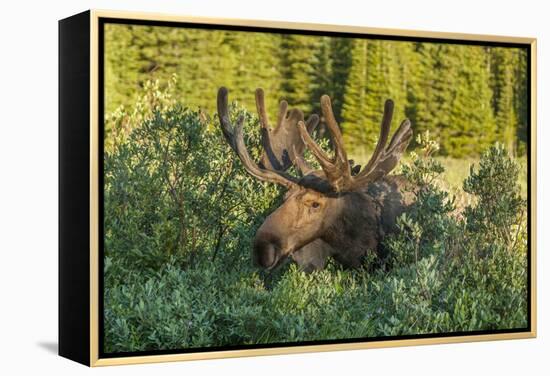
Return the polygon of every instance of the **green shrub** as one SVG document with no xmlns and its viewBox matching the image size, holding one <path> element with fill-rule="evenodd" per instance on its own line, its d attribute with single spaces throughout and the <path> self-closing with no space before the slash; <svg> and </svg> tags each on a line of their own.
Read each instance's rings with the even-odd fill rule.
<svg viewBox="0 0 550 376">
<path fill-rule="evenodd" d="M 390 256 L 384 269 L 343 270 L 331 262 L 326 270 L 307 274 L 291 263 L 268 275 L 252 269 L 250 259 L 251 239 L 266 215 L 279 204 L 279 189 L 271 185 L 261 183 L 248 176 L 218 130 L 217 119 L 174 103 L 166 96 L 163 104 L 151 106 L 105 154 L 105 352 L 117 352 L 372 337 L 496 329 L 521 328 L 527 326 L 527 258 L 525 201 L 518 201 L 515 165 L 500 147 L 493 148 L 483 155 L 477 171 L 473 168 L 463 188 L 475 197 L 475 204 L 458 214 L 452 197 L 438 186 L 444 169 L 433 157 L 438 145 L 425 136 L 416 140 L 424 147 L 401 169 L 413 184 L 410 191 L 417 197 L 410 211 L 398 219 L 399 233 L 385 240 Z M 259 152 L 259 127 L 256 118 L 246 113 L 246 142 L 256 158 Z M 244 111 L 233 105 L 232 117 Z"/>
<path fill-rule="evenodd" d="M 227 263 L 245 262 L 241 254 L 227 254 L 233 251 L 248 248 L 255 229 L 261 222 L 264 214 L 273 206 L 279 195 L 278 188 L 250 178 L 225 142 L 213 121 L 203 118 L 199 112 L 176 105 L 161 111 L 156 110 L 128 135 L 126 140 L 115 147 L 113 151 L 105 154 L 105 254 L 108 260 L 107 265 L 124 264 L 129 267 L 154 271 L 172 259 L 182 265 L 193 262 L 196 257 L 216 258 L 221 252 Z M 246 141 L 254 154 L 258 155 L 260 142 L 259 127 L 247 114 L 250 126 Z"/>
<path fill-rule="evenodd" d="M 512 242 L 513 232 L 509 230 L 515 225 L 521 222 L 521 218 L 525 215 L 526 201 L 521 198 L 521 190 L 518 182 L 519 168 L 518 164 L 511 159 L 502 145 L 498 144 L 486 152 L 481 158 L 478 171 L 471 167 L 470 176 L 464 180 L 463 188 L 465 192 L 475 195 L 479 201 L 478 205 L 465 208 L 465 215 L 469 230 L 486 238 L 489 242 L 494 241 L 508 245 Z"/>
<path fill-rule="evenodd" d="M 422 257 L 444 251 L 445 243 L 450 240 L 456 231 L 456 224 L 451 214 L 455 209 L 453 200 L 448 193 L 440 188 L 437 183 L 439 177 L 444 171 L 443 166 L 433 156 L 439 148 L 438 144 L 430 138 L 429 132 L 422 135 L 418 135 L 416 141 L 419 146 L 420 154 L 411 153 L 411 163 L 403 163 L 401 171 L 411 184 L 406 189 L 415 196 L 415 200 L 408 212 L 399 217 L 397 221 L 398 231 L 396 235 L 390 237 L 386 240 L 387 246 L 391 249 L 390 259 L 395 267 L 405 266 L 417 261 Z"/>
</svg>

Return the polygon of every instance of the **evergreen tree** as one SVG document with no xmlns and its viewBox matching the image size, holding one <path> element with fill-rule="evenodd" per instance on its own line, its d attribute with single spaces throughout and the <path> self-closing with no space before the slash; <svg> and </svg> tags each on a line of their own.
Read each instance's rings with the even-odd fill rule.
<svg viewBox="0 0 550 376">
<path fill-rule="evenodd" d="M 496 132 L 494 118 L 491 105 L 491 99 L 492 93 L 489 86 L 490 74 L 488 60 L 486 51 L 483 47 L 445 44 L 435 44 L 423 43 L 417 45 L 417 50 L 420 55 L 421 67 L 414 91 L 414 102 L 416 106 L 413 120 L 417 133 L 428 129 L 434 134 L 436 139 L 440 142 L 442 154 L 457 157 L 476 154 L 487 147 L 495 140 Z"/>
<path fill-rule="evenodd" d="M 345 123 L 344 129 L 346 138 L 349 143 L 360 147 L 359 154 L 366 154 L 372 151 L 379 134 L 379 127 L 383 114 L 384 104 L 387 99 L 392 99 L 395 105 L 394 114 L 394 130 L 398 126 L 400 121 L 404 120 L 407 101 L 408 79 L 406 79 L 408 59 L 412 53 L 412 44 L 403 42 L 392 42 L 377 40 L 362 41 L 358 40 L 352 52 L 352 63 L 347 84 L 342 116 Z"/>
<path fill-rule="evenodd" d="M 530 110 L 528 100 L 529 96 L 528 89 L 529 85 L 527 73 L 528 69 L 527 48 L 515 50 L 514 54 L 517 58 L 514 62 L 514 107 L 517 118 L 516 133 L 518 145 L 517 146 L 517 155 L 523 155 L 527 152 L 526 147 L 528 140 L 529 129 L 528 116 Z"/>
<path fill-rule="evenodd" d="M 434 138 L 443 146 L 444 141 L 441 134 L 442 127 L 450 122 L 450 104 L 452 100 L 451 86 L 447 83 L 453 83 L 457 78 L 458 72 L 457 67 L 449 66 L 455 59 L 446 59 L 445 57 L 448 51 L 444 50 L 444 45 L 440 45 L 428 43 L 416 43 L 415 50 L 418 57 L 418 67 L 413 87 L 410 91 L 410 97 L 409 101 L 414 105 L 414 110 L 409 112 L 414 129 L 418 133 L 422 133 L 428 130 L 432 133 Z"/>
<path fill-rule="evenodd" d="M 325 94 L 329 95 L 332 99 L 334 95 L 333 90 L 333 82 L 330 49 L 330 39 L 327 37 L 322 37 L 319 42 L 318 47 L 312 61 L 311 96 L 309 100 L 311 105 L 311 109 L 313 113 L 320 114 L 320 97 Z"/>
<path fill-rule="evenodd" d="M 322 44 L 318 37 L 310 36 L 285 34 L 282 37 L 280 53 L 280 64 L 282 71 L 282 75 L 281 96 L 288 101 L 290 107 L 295 107 L 299 108 L 307 114 L 312 112 L 311 94 L 313 86 L 314 73 L 312 64 L 312 56 L 316 55 L 318 50 Z"/>
<path fill-rule="evenodd" d="M 367 118 L 369 130 L 372 138 L 377 139 L 385 101 L 389 99 L 393 100 L 394 104 L 393 126 L 395 130 L 401 121 L 405 119 L 405 110 L 407 103 L 407 82 L 405 77 L 407 62 L 406 57 L 410 47 L 409 43 L 389 41 L 376 40 L 374 41 L 369 41 L 368 48 L 366 102 L 367 100 Z"/>
<path fill-rule="evenodd" d="M 140 53 L 140 45 L 133 43 L 134 33 L 139 31 L 130 26 L 126 26 L 106 24 L 104 33 L 105 43 L 105 59 L 104 63 L 105 81 L 105 109 L 106 113 L 111 113 L 121 105 L 128 105 L 135 102 L 136 95 L 140 88 L 138 83 L 141 69 L 139 57 Z"/>
<path fill-rule="evenodd" d="M 235 80 L 237 68 L 237 60 L 232 53 L 230 44 L 226 42 L 227 31 L 222 32 L 198 29 L 187 32 L 184 37 L 184 42 L 187 47 L 183 58 L 177 71 L 181 87 L 183 103 L 192 108 L 198 107 L 209 113 L 214 113 L 216 108 L 215 100 L 217 91 L 220 86 L 226 86 L 231 87 Z"/>
<path fill-rule="evenodd" d="M 276 115 L 280 98 L 280 88 L 282 80 L 282 76 L 278 53 L 281 41 L 281 35 L 277 34 L 242 32 L 230 32 L 227 36 L 227 42 L 231 48 L 226 57 L 234 60 L 235 67 L 233 72 L 227 72 L 226 76 L 228 81 L 224 86 L 228 87 L 231 91 L 231 98 L 254 112 L 255 106 L 254 92 L 256 88 L 264 88 L 266 107 L 273 119 Z"/>
<path fill-rule="evenodd" d="M 367 136 L 365 147 L 373 149 L 379 133 L 379 124 L 382 117 L 384 103 L 388 96 L 388 87 L 386 70 L 388 62 L 385 59 L 384 47 L 381 41 L 377 40 L 369 40 L 367 44 L 367 86 L 365 87 L 366 121 L 363 125 L 363 131 Z"/>
<path fill-rule="evenodd" d="M 330 93 L 332 101 L 333 109 L 336 120 L 340 123 L 343 121 L 342 114 L 345 91 L 352 62 L 352 56 L 353 38 L 331 38 L 329 43 L 330 49 L 331 72 Z"/>
<path fill-rule="evenodd" d="M 497 138 L 495 121 L 491 105 L 492 95 L 490 87 L 490 67 L 486 48 L 481 46 L 457 46 L 453 49 L 459 55 L 455 60 L 460 63 L 458 79 L 454 84 L 451 92 L 455 95 L 452 102 L 450 123 L 443 128 L 445 141 L 446 153 L 458 157 L 466 155 L 474 155 L 479 151 L 487 149 Z M 472 139 L 471 135 L 476 135 L 475 140 Z"/>
<path fill-rule="evenodd" d="M 414 71 L 413 66 L 415 62 L 413 58 L 413 44 L 409 42 L 388 42 L 380 41 L 384 49 L 385 81 L 388 88 L 386 94 L 388 96 L 384 100 L 389 98 L 395 101 L 394 120 L 393 126 L 397 128 L 404 119 L 408 117 L 407 112 L 407 108 L 409 108 L 408 97 L 408 93 L 414 77 Z M 382 108 L 379 110 L 382 112 Z"/>
<path fill-rule="evenodd" d="M 512 63 L 515 57 L 512 49 L 502 48 L 493 48 L 491 51 L 492 84 L 493 96 L 493 105 L 497 127 L 497 133 L 499 138 L 511 153 L 515 153 L 516 145 L 517 116 L 515 112 L 514 103 L 514 92 L 515 86 L 514 77 L 514 67 Z"/>
<path fill-rule="evenodd" d="M 312 86 L 310 104 L 311 102 L 313 113 L 321 114 L 320 103 L 320 99 L 322 95 L 326 94 L 330 96 L 334 115 L 338 123 L 342 123 L 342 107 L 345 90 L 345 85 L 351 64 L 351 52 L 352 40 L 348 38 L 335 38 L 323 37 L 320 41 L 317 51 L 314 57 Z M 323 137 L 327 135 L 326 126 L 322 118 L 317 133 L 319 137 Z"/>
<path fill-rule="evenodd" d="M 343 130 L 344 140 L 346 144 L 350 148 L 357 148 L 367 143 L 369 140 L 365 131 L 364 126 L 367 120 L 366 101 L 367 69 L 367 47 L 368 43 L 366 39 L 355 39 L 353 43 L 351 54 L 351 65 L 346 84 L 341 116 L 343 120 L 341 125 Z"/>
</svg>

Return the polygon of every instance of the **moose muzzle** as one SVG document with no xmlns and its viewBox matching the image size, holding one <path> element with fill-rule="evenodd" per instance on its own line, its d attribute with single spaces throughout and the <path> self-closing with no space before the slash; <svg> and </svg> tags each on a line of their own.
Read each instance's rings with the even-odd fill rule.
<svg viewBox="0 0 550 376">
<path fill-rule="evenodd" d="M 267 269 L 271 269 L 275 267 L 281 259 L 282 253 L 281 241 L 271 234 L 267 233 L 258 233 L 254 241 L 252 258 L 255 265 Z"/>
</svg>

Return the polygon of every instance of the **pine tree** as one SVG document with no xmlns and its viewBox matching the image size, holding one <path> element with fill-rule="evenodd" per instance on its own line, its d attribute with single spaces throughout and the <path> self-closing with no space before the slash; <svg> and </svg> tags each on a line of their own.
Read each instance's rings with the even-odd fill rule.
<svg viewBox="0 0 550 376">
<path fill-rule="evenodd" d="M 266 107 L 274 120 L 280 98 L 280 89 L 282 78 L 281 67 L 278 56 L 281 40 L 281 34 L 252 33 L 248 32 L 229 32 L 226 41 L 230 45 L 230 50 L 227 56 L 235 61 L 235 67 L 233 72 L 225 76 L 233 81 L 225 84 L 231 91 L 231 98 L 254 112 L 255 107 L 254 92 L 256 88 L 264 88 Z"/>
<path fill-rule="evenodd" d="M 450 123 L 450 104 L 452 96 L 450 83 L 457 79 L 458 72 L 456 68 L 449 65 L 455 59 L 446 59 L 445 57 L 448 51 L 444 50 L 445 45 L 441 45 L 429 43 L 417 43 L 415 47 L 418 60 L 418 67 L 416 76 L 410 94 L 409 102 L 414 104 L 414 110 L 409 112 L 409 115 L 416 133 L 422 133 L 428 130 L 432 133 L 434 138 L 443 146 L 444 140 L 443 141 L 442 127 Z"/>
<path fill-rule="evenodd" d="M 322 37 L 313 60 L 311 97 L 310 102 L 312 106 L 312 112 L 321 115 L 320 102 L 321 95 L 330 95 L 334 115 L 338 123 L 342 123 L 342 107 L 345 85 L 351 64 L 351 39 L 347 38 L 336 38 Z M 323 137 L 328 136 L 326 126 L 322 118 L 317 133 L 318 137 Z"/>
<path fill-rule="evenodd" d="M 513 60 L 515 61 L 514 50 L 503 48 L 493 48 L 491 51 L 491 65 L 493 77 L 492 81 L 493 99 L 493 105 L 497 127 L 497 137 L 507 148 L 511 153 L 515 154 L 516 145 L 517 117 L 514 106 L 514 89 L 515 89 Z"/>
<path fill-rule="evenodd" d="M 343 120 L 341 125 L 343 130 L 344 140 L 348 147 L 354 149 L 366 144 L 369 140 L 364 130 L 364 126 L 367 120 L 366 103 L 367 69 L 367 50 L 368 42 L 364 39 L 354 39 L 351 54 L 351 65 L 346 84 L 341 116 Z"/>
<path fill-rule="evenodd" d="M 492 93 L 489 84 L 490 74 L 487 53 L 484 47 L 444 44 L 421 43 L 417 46 L 417 50 L 420 55 L 421 67 L 418 80 L 415 85 L 413 102 L 417 105 L 414 111 L 414 121 L 418 133 L 428 129 L 435 135 L 435 139 L 440 142 L 442 154 L 457 157 L 478 154 L 494 141 L 496 129 L 491 104 Z"/>
<path fill-rule="evenodd" d="M 104 36 L 105 40 L 105 63 L 104 67 L 105 75 L 105 110 L 108 114 L 112 112 L 121 105 L 129 105 L 135 102 L 136 95 L 140 88 L 138 82 L 141 67 L 139 62 L 140 46 L 133 43 L 133 35 L 137 30 L 131 26 L 111 24 L 106 24 Z"/>
<path fill-rule="evenodd" d="M 386 83 L 388 86 L 387 97 L 393 100 L 395 104 L 394 117 L 394 121 L 393 125 L 395 130 L 407 116 L 407 108 L 409 108 L 408 95 L 409 89 L 412 84 L 414 76 L 414 71 L 413 67 L 415 63 L 413 56 L 413 44 L 409 42 L 399 42 L 396 41 L 383 43 L 384 47 L 386 72 Z"/>
<path fill-rule="evenodd" d="M 222 86 L 231 87 L 234 82 L 237 71 L 237 59 L 232 53 L 230 44 L 226 42 L 227 32 L 204 30 L 189 30 L 184 36 L 183 42 L 186 47 L 185 55 L 177 70 L 183 103 L 191 108 L 198 107 L 209 113 L 214 113 L 216 108 L 215 99 L 218 88 Z"/>
<path fill-rule="evenodd" d="M 352 63 L 352 56 L 353 38 L 331 38 L 329 43 L 330 49 L 331 72 L 330 93 L 332 101 L 333 109 L 336 120 L 340 123 L 343 121 L 342 114 L 345 91 Z"/>
<path fill-rule="evenodd" d="M 455 98 L 452 102 L 450 123 L 443 128 L 447 153 L 459 157 L 466 155 L 474 155 L 489 147 L 496 139 L 496 128 L 491 104 L 492 94 L 490 87 L 490 67 L 486 48 L 481 46 L 458 46 L 453 49 L 457 55 L 454 60 L 460 63 L 458 79 L 454 84 L 452 90 Z M 471 135 L 476 135 L 474 143 Z"/>
<path fill-rule="evenodd" d="M 392 42 L 377 40 L 362 41 L 357 40 L 352 53 L 352 62 L 344 102 L 344 109 L 342 115 L 344 119 L 344 131 L 345 137 L 354 148 L 359 148 L 356 154 L 363 155 L 372 151 L 379 134 L 379 125 L 383 115 L 384 104 L 387 99 L 392 99 L 395 105 L 394 114 L 394 130 L 398 126 L 400 121 L 404 120 L 407 103 L 408 80 L 405 76 L 408 72 L 407 64 L 412 52 L 412 44 L 403 42 Z"/>
<path fill-rule="evenodd" d="M 408 62 L 406 58 L 410 47 L 409 43 L 389 41 L 376 40 L 369 42 L 367 55 L 368 59 L 367 64 L 367 93 L 366 97 L 367 105 L 367 118 L 370 135 L 372 134 L 371 138 L 377 139 L 379 130 L 379 125 L 383 115 L 384 102 L 388 99 L 393 100 L 394 104 L 393 129 L 397 128 L 400 121 L 404 120 L 405 116 L 405 109 L 407 105 L 407 91 L 405 75 L 406 69 Z"/>
<path fill-rule="evenodd" d="M 383 42 L 378 40 L 368 41 L 367 48 L 367 85 L 365 88 L 366 122 L 363 126 L 363 131 L 367 136 L 366 148 L 373 148 L 379 133 L 379 123 L 382 116 L 384 103 L 388 96 L 388 84 L 386 78 L 386 67 L 388 63 L 385 59 Z"/>
<path fill-rule="evenodd" d="M 311 109 L 313 113 L 320 114 L 320 97 L 325 94 L 329 95 L 334 103 L 333 82 L 330 49 L 330 39 L 327 37 L 321 37 L 316 52 L 312 59 L 311 82 L 311 90 L 310 97 Z"/>
<path fill-rule="evenodd" d="M 517 143 L 517 155 L 525 155 L 527 147 L 528 137 L 529 132 L 528 115 L 530 110 L 528 101 L 529 97 L 528 89 L 529 85 L 527 75 L 528 69 L 527 48 L 515 50 L 514 54 L 516 58 L 514 62 L 514 106 L 517 117 L 516 129 Z"/>
<path fill-rule="evenodd" d="M 280 64 L 282 71 L 282 78 L 281 93 L 282 99 L 286 99 L 291 107 L 297 107 L 307 114 L 312 112 L 311 94 L 313 86 L 313 80 L 314 76 L 311 63 L 320 45 L 318 37 L 310 36 L 285 34 L 282 38 L 281 45 Z"/>
</svg>

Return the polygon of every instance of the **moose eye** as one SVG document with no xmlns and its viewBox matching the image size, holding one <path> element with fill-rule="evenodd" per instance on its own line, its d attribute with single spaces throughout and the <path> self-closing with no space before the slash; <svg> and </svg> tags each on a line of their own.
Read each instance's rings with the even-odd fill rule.
<svg viewBox="0 0 550 376">
<path fill-rule="evenodd" d="M 316 208 L 315 209 L 320 207 L 320 204 L 318 202 L 314 202 L 311 204 L 312 208 Z"/>
</svg>

